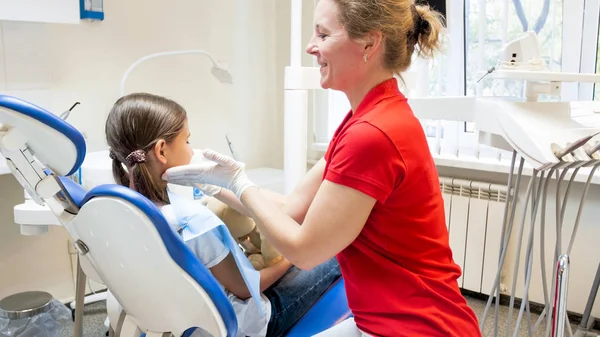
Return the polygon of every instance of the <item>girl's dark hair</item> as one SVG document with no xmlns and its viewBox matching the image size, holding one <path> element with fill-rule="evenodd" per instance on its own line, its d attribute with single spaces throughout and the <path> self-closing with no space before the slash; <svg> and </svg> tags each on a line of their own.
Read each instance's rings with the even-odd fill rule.
<svg viewBox="0 0 600 337">
<path fill-rule="evenodd" d="M 118 184 L 132 188 L 152 201 L 168 203 L 169 201 L 166 190 L 166 183 L 152 175 L 147 158 L 147 153 L 153 150 L 154 145 L 162 139 L 169 143 L 183 130 L 187 116 L 186 111 L 177 103 L 164 97 L 145 93 L 135 93 L 123 97 L 116 101 L 108 116 L 105 127 L 106 138 L 110 151 L 110 155 L 113 160 L 112 165 L 114 179 Z"/>
</svg>

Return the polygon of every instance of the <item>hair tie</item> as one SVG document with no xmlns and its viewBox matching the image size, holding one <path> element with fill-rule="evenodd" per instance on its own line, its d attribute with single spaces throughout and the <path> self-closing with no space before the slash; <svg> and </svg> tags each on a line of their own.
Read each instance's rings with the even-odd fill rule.
<svg viewBox="0 0 600 337">
<path fill-rule="evenodd" d="M 142 163 L 146 161 L 146 155 L 145 151 L 141 150 L 136 150 L 130 153 L 125 159 L 129 167 L 133 166 L 138 163 Z"/>
</svg>

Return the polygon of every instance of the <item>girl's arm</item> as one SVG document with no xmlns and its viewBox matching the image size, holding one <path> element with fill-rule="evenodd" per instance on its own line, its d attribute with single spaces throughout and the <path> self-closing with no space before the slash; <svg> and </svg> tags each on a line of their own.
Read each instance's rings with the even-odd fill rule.
<svg viewBox="0 0 600 337">
<path fill-rule="evenodd" d="M 232 254 L 228 254 L 226 258 L 210 269 L 214 277 L 230 292 L 240 299 L 245 300 L 251 297 L 251 295 L 245 283 L 234 259 Z M 260 270 L 260 291 L 262 292 L 268 288 L 286 273 L 292 265 L 288 260 L 284 259 L 283 260 L 274 265 L 265 268 Z"/>
</svg>

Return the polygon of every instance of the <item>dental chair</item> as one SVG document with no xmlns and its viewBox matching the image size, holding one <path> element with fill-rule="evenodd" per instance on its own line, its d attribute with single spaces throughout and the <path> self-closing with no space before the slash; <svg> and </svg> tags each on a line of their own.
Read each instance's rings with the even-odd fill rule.
<svg viewBox="0 0 600 337">
<path fill-rule="evenodd" d="M 237 321 L 232 307 L 215 279 L 170 227 L 156 206 L 141 194 L 120 185 L 101 185 L 87 191 L 67 177 L 77 171 L 85 158 L 86 146 L 82 134 L 59 117 L 37 106 L 13 97 L 0 95 L 0 153 L 4 156 L 13 175 L 37 203 L 48 206 L 71 237 L 78 252 L 77 297 L 74 337 L 80 337 L 86 276 L 107 286 L 110 295 L 107 300 L 112 333 L 117 336 L 137 337 L 144 333 L 148 336 L 188 336 L 198 327 L 217 337 L 237 335 Z M 289 332 L 286 336 L 310 336 L 327 329 L 351 316 L 342 279 L 330 288 L 300 321 Z M 122 307 L 120 312 L 110 314 L 113 307 Z"/>
</svg>

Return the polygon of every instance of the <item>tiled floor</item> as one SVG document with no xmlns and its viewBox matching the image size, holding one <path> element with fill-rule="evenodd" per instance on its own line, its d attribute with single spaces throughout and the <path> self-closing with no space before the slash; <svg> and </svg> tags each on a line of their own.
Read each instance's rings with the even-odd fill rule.
<svg viewBox="0 0 600 337">
<path fill-rule="evenodd" d="M 84 316 L 84 337 L 104 337 L 106 333 L 106 329 L 104 323 L 106 317 L 105 310 L 105 301 L 86 305 Z M 506 337 L 506 332 L 508 312 L 508 306 L 500 306 L 498 329 L 498 336 Z M 494 336 L 494 305 L 493 305 L 488 313 L 483 332 L 483 336 L 488 337 Z M 528 336 L 526 316 L 524 315 L 518 334 L 514 335 L 514 328 L 518 314 L 518 308 L 513 310 L 512 327 L 510 335 L 511 336 Z M 467 296 L 468 303 L 476 313 L 480 321 L 485 309 L 486 302 L 479 299 L 472 298 Z M 66 325 L 61 337 L 71 337 L 73 326 L 71 322 L 67 327 Z M 544 328 L 543 325 L 533 336 L 544 336 Z M 531 319 L 533 323 L 538 319 L 538 315 L 533 314 Z M 575 330 L 575 325 L 572 325 L 574 332 Z"/>
</svg>

